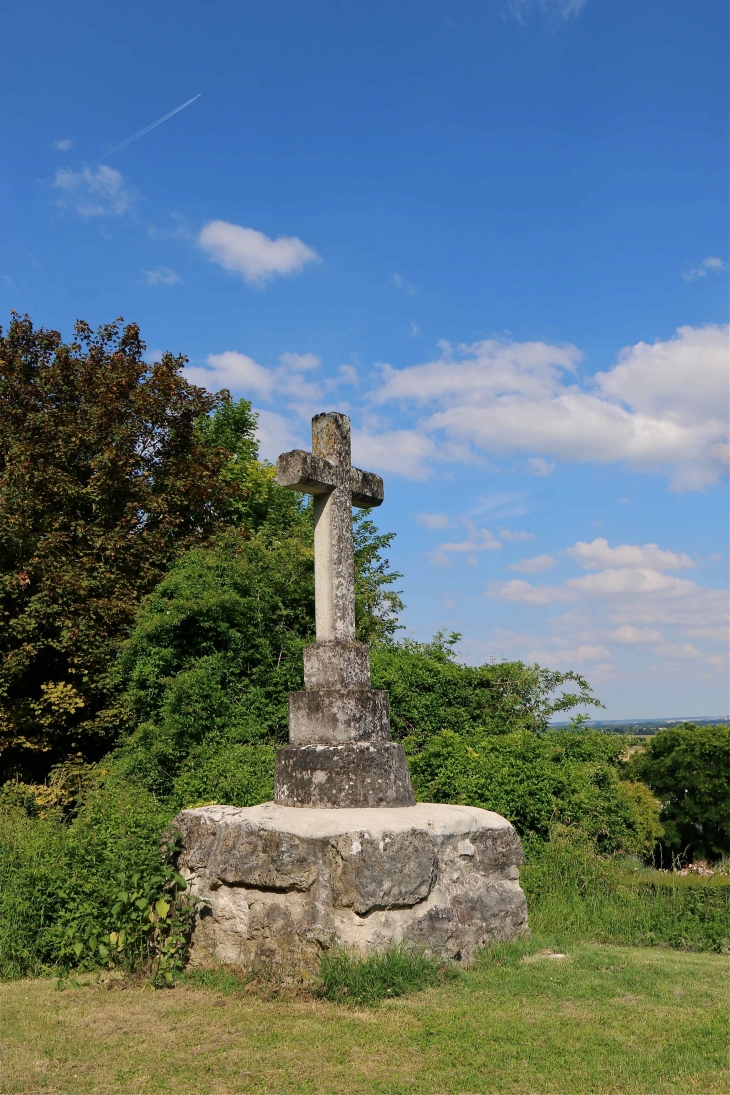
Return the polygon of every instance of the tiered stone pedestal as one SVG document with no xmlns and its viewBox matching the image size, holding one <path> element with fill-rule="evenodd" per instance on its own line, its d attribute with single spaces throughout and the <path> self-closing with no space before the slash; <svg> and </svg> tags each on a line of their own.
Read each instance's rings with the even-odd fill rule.
<svg viewBox="0 0 730 1095">
<path fill-rule="evenodd" d="M 326 808 L 413 806 L 415 802 L 404 749 L 401 745 L 390 741 L 389 699 L 387 691 L 371 690 L 369 652 L 367 646 L 352 639 L 313 643 L 304 650 L 305 691 L 289 694 L 289 746 L 277 752 L 275 779 L 275 802 L 282 806 Z"/>
<path fill-rule="evenodd" d="M 473 807 L 427 804 L 402 807 L 317 809 L 289 807 L 270 803 L 250 808 L 211 806 L 182 811 L 175 822 L 184 840 L 178 869 L 201 900 L 192 942 L 191 965 L 219 962 L 245 969 L 268 967 L 305 980 L 315 974 L 323 948 L 340 944 L 365 955 L 398 944 L 425 949 L 427 953 L 469 965 L 477 948 L 497 940 L 511 940 L 527 932 L 525 897 L 519 885 L 519 867 L 525 859 L 515 829 L 500 815 Z"/>
</svg>

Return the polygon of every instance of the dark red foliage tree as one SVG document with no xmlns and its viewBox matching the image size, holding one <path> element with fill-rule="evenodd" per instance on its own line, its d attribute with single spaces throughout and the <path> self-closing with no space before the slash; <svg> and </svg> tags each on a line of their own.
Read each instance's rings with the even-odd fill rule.
<svg viewBox="0 0 730 1095">
<path fill-rule="evenodd" d="M 29 318 L 14 314 L 6 334 L 0 328 L 0 758 L 6 779 L 17 770 L 25 777 L 40 778 L 51 764 L 71 751 L 92 759 L 103 753 L 117 732 L 120 713 L 113 699 L 112 670 L 118 645 L 128 631 L 141 598 L 153 588 L 182 549 L 207 537 L 225 518 L 236 485 L 219 473 L 230 454 L 205 438 L 195 423 L 230 398 L 226 392 L 213 395 L 187 382 L 180 374 L 186 359 L 168 354 L 152 365 L 144 361 L 145 346 L 135 325 L 110 324 L 94 333 L 83 321 L 76 324 L 74 342 L 64 344 L 58 332 L 34 328 Z"/>
</svg>

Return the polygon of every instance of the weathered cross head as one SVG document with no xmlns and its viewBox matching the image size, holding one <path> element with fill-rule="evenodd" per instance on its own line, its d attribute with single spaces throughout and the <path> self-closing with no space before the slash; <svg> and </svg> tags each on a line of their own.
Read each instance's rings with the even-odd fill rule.
<svg viewBox="0 0 730 1095">
<path fill-rule="evenodd" d="M 327 411 L 312 418 L 312 453 L 297 449 L 284 454 L 277 459 L 277 481 L 280 486 L 314 495 L 315 602 L 317 642 L 355 639 L 353 546 L 351 507 L 367 508 L 381 505 L 384 497 L 383 481 L 380 476 L 351 467 L 350 420 L 346 415 Z"/>
</svg>

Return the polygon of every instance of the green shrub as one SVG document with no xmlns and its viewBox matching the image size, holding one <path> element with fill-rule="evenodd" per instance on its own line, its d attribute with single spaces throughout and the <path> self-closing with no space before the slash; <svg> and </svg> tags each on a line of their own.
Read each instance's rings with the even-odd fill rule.
<svg viewBox="0 0 730 1095">
<path fill-rule="evenodd" d="M 589 730 L 551 731 L 540 736 L 525 730 L 501 735 L 462 737 L 450 731 L 433 737 L 426 747 L 409 761 L 419 801 L 462 803 L 496 811 L 511 820 L 522 837 L 532 834 L 546 841 L 557 824 L 574 829 L 596 849 L 607 853 L 645 851 L 647 823 L 637 810 L 635 790 L 626 788 L 620 777 L 620 757 L 626 743 L 617 736 Z"/>
<path fill-rule="evenodd" d="M 277 521 L 253 534 L 233 529 L 203 548 L 186 553 L 142 607 L 136 626 L 118 658 L 117 672 L 132 729 L 117 751 L 112 763 L 126 777 L 176 806 L 212 799 L 245 806 L 272 796 L 273 748 L 286 743 L 288 734 L 288 694 L 303 687 L 302 649 L 314 636 L 314 589 L 311 515 L 297 510 L 300 518 L 279 537 Z M 355 520 L 356 602 L 359 638 L 369 639 L 388 634 L 393 611 L 401 602 L 387 588 L 395 579 L 381 553 L 389 541 L 363 516 Z"/>
<path fill-rule="evenodd" d="M 68 823 L 59 810 L 44 818 L 30 817 L 16 806 L 0 809 L 0 976 L 5 978 L 34 975 L 47 970 L 110 965 L 133 970 L 154 960 L 162 972 L 178 959 L 169 949 L 172 941 L 180 952 L 186 912 L 183 904 L 169 900 L 183 889 L 161 853 L 159 833 L 169 824 L 169 813 L 147 792 L 108 775 L 90 792 L 75 818 Z M 160 900 L 171 904 L 167 913 L 155 908 Z"/>
<path fill-rule="evenodd" d="M 394 740 L 402 740 L 409 754 L 417 754 L 435 736 L 448 731 L 468 737 L 474 734 L 501 734 L 517 730 L 544 731 L 555 713 L 586 704 L 601 706 L 585 680 L 573 672 L 563 673 L 517 662 L 488 663 L 475 668 L 455 661 L 454 647 L 460 636 L 438 633 L 430 643 L 420 643 L 410 640 L 381 644 L 371 651 L 373 688 L 389 690 L 392 734 Z M 570 682 L 578 686 L 571 692 L 557 691 Z"/>
<path fill-rule="evenodd" d="M 343 949 L 335 949 L 325 952 L 321 961 L 317 994 L 330 1001 L 373 1006 L 384 999 L 418 991 L 458 976 L 458 971 L 448 963 L 440 963 L 420 952 L 397 947 L 363 958 Z"/>
<path fill-rule="evenodd" d="M 664 831 L 663 842 L 668 852 L 690 858 L 716 858 L 730 855 L 730 727 L 724 724 L 698 725 L 687 723 L 681 726 L 657 732 L 649 741 L 644 749 L 633 757 L 629 766 L 631 772 L 650 788 L 662 803 L 661 820 Z"/>
<path fill-rule="evenodd" d="M 682 875 L 646 868 L 637 861 L 597 857 L 587 845 L 582 847 L 556 831 L 551 842 L 527 841 L 527 864 L 521 872 L 521 882 L 527 898 L 530 928 L 536 933 L 577 939 L 633 945 L 662 945 L 686 949 L 724 951 L 730 946 L 730 877 L 719 874 L 707 877 Z"/>
</svg>

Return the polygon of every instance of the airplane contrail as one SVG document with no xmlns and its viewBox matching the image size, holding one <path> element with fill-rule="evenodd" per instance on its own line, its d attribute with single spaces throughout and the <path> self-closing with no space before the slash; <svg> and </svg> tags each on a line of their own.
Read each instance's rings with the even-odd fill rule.
<svg viewBox="0 0 730 1095">
<path fill-rule="evenodd" d="M 96 161 L 95 165 L 99 164 L 112 155 L 147 133 L 170 118 L 174 115 L 188 106 L 203 94 L 200 93 L 139 131 L 132 136 L 111 149 Z"/>
</svg>

